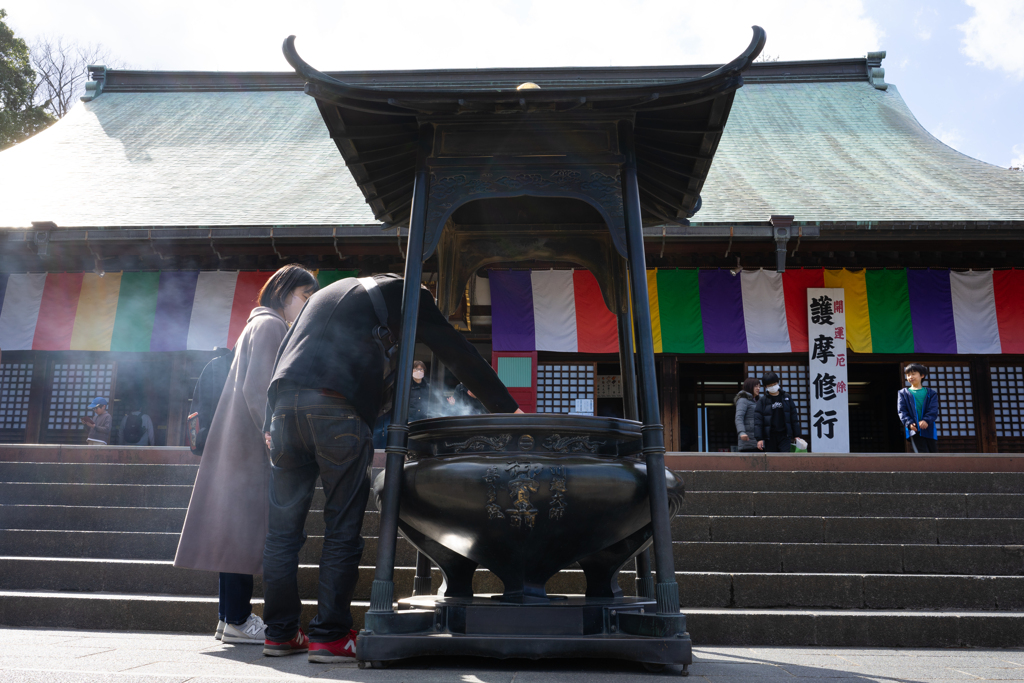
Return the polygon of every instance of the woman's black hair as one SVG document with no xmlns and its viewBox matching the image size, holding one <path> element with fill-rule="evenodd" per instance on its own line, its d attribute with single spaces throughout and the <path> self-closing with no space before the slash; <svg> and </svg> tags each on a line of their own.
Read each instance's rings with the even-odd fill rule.
<svg viewBox="0 0 1024 683">
<path fill-rule="evenodd" d="M 298 288 L 304 288 L 311 287 L 314 292 L 318 290 L 319 286 L 314 274 L 297 264 L 290 264 L 281 268 L 271 276 L 261 289 L 257 298 L 259 305 L 278 310 L 283 309 L 285 300 L 292 291 Z"/>
<path fill-rule="evenodd" d="M 425 362 L 421 360 L 414 360 L 413 365 L 413 367 L 419 366 L 423 367 L 425 372 Z"/>
<path fill-rule="evenodd" d="M 748 377 L 743 383 L 742 389 L 747 392 L 753 395 L 754 391 L 754 388 L 761 384 L 758 379 L 752 377 Z"/>
<path fill-rule="evenodd" d="M 924 365 L 917 363 L 911 363 L 906 366 L 904 371 L 904 375 L 908 374 L 915 371 L 921 374 L 922 379 L 928 377 L 928 369 Z"/>
</svg>

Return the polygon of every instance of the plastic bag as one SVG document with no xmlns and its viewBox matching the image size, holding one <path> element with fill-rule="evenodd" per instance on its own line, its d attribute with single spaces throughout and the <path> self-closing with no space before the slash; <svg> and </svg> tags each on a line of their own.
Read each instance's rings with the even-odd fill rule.
<svg viewBox="0 0 1024 683">
<path fill-rule="evenodd" d="M 803 438 L 797 437 L 795 441 L 791 446 L 791 452 L 800 453 L 806 453 L 808 449 L 808 444 Z"/>
</svg>

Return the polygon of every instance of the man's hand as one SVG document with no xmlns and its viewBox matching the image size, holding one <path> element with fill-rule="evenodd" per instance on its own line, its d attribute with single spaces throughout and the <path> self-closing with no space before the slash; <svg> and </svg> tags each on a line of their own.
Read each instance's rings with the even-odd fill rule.
<svg viewBox="0 0 1024 683">
<path fill-rule="evenodd" d="M 268 451 L 272 449 L 272 440 L 271 435 L 268 431 L 264 433 L 265 441 Z"/>
<path fill-rule="evenodd" d="M 740 440 L 745 441 L 749 441 L 749 437 L 746 433 L 741 433 L 739 436 Z"/>
<path fill-rule="evenodd" d="M 79 419 L 84 424 L 90 427 L 92 427 L 96 424 L 94 422 L 91 418 L 85 417 Z"/>
<path fill-rule="evenodd" d="M 759 440 L 757 443 L 757 448 L 760 450 L 764 450 L 764 442 L 763 440 Z"/>
<path fill-rule="evenodd" d="M 524 411 L 518 408 L 514 411 L 514 414 L 525 414 Z"/>
<path fill-rule="evenodd" d="M 921 430 L 927 430 L 929 427 L 929 423 L 923 420 L 918 423 Z"/>
</svg>

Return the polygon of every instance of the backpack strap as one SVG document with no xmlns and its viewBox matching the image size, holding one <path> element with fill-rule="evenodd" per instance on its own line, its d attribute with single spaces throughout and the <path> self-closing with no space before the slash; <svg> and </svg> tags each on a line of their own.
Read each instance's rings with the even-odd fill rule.
<svg viewBox="0 0 1024 683">
<path fill-rule="evenodd" d="M 388 308 L 377 284 L 373 277 L 366 277 L 357 279 L 360 284 L 368 294 L 379 322 L 372 332 L 372 336 L 383 356 L 384 364 L 384 399 L 381 411 L 381 415 L 391 409 L 391 396 L 395 379 L 397 359 L 396 354 L 398 343 L 388 326 Z"/>
</svg>

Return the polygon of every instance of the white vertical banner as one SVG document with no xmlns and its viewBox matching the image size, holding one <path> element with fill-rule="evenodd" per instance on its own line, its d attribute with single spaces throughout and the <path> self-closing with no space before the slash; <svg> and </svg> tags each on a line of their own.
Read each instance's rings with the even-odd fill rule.
<svg viewBox="0 0 1024 683">
<path fill-rule="evenodd" d="M 845 315 L 845 296 L 843 288 L 807 288 L 808 315 L 810 422 L 811 451 L 821 453 L 849 453 L 849 413 L 847 353 Z"/>
</svg>

